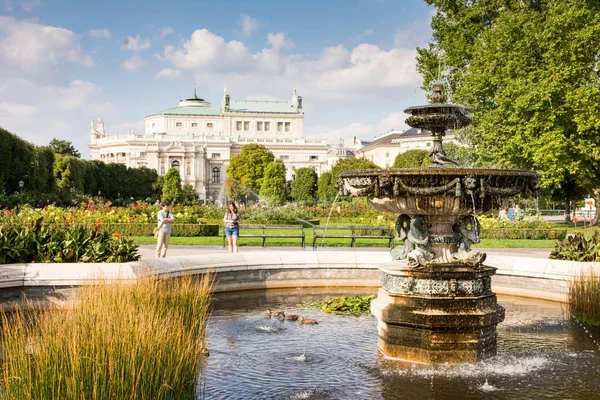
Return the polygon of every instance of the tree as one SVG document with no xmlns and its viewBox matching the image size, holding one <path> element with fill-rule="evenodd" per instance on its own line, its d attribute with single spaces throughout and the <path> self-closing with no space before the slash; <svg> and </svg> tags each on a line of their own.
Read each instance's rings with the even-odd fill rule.
<svg viewBox="0 0 600 400">
<path fill-rule="evenodd" d="M 344 158 L 342 159 L 338 159 L 336 163 L 332 168 L 330 177 L 323 178 L 329 181 L 327 187 L 324 180 L 318 182 L 318 189 L 319 197 L 322 198 L 320 194 L 325 194 L 327 199 L 334 200 L 339 190 L 337 183 L 339 175 L 342 171 L 351 170 L 374 169 L 382 169 L 372 162 L 364 158 Z"/>
<path fill-rule="evenodd" d="M 262 181 L 267 165 L 275 160 L 274 154 L 264 146 L 256 144 L 250 144 L 242 147 L 241 153 L 231 158 L 227 171 L 227 175 L 242 185 L 256 192 L 260 190 L 262 186 Z"/>
<path fill-rule="evenodd" d="M 48 147 L 56 154 L 67 155 L 72 156 L 77 158 L 81 158 L 80 152 L 74 148 L 71 142 L 65 140 L 61 140 L 53 138 L 50 142 Z"/>
<path fill-rule="evenodd" d="M 84 186 L 85 172 L 86 165 L 85 161 L 72 156 L 67 155 L 55 154 L 53 171 L 56 184 L 56 187 L 65 194 L 73 187 L 79 191 L 83 191 Z"/>
<path fill-rule="evenodd" d="M 430 152 L 426 150 L 412 149 L 404 152 L 397 155 L 393 164 L 393 168 L 419 168 L 430 165 L 430 159 L 429 161 Z"/>
<path fill-rule="evenodd" d="M 564 201 L 567 211 L 573 199 L 600 186 L 600 143 L 597 139 L 600 129 L 600 74 L 598 60 L 600 52 L 600 2 L 589 0 L 508 1 L 504 0 L 476 1 L 458 1 L 426 0 L 439 8 L 432 22 L 434 42 L 426 49 L 419 49 L 418 66 L 427 87 L 433 77 L 440 77 L 440 65 L 445 66 L 441 75 L 450 87 L 455 101 L 473 107 L 474 125 L 460 133 L 464 141 L 477 149 L 482 161 L 500 167 L 512 167 L 535 170 L 541 174 L 541 188 Z"/>
<path fill-rule="evenodd" d="M 181 179 L 180 174 L 178 169 L 174 168 L 170 168 L 164 177 L 164 180 L 162 192 L 162 201 L 171 204 L 179 204 L 182 199 L 182 194 Z"/>
<path fill-rule="evenodd" d="M 471 148 L 466 146 L 462 146 L 452 142 L 443 144 L 443 148 L 446 156 L 451 159 L 457 162 L 461 166 L 469 166 L 467 167 L 481 166 L 482 161 L 477 154 L 476 151 Z"/>
<path fill-rule="evenodd" d="M 180 204 L 183 205 L 193 205 L 197 203 L 198 199 L 198 197 L 193 185 L 189 184 L 185 184 L 181 190 L 181 195 Z"/>
<path fill-rule="evenodd" d="M 313 168 L 301 168 L 296 171 L 296 177 L 291 184 L 291 195 L 294 200 L 298 202 L 311 203 L 315 200 L 317 192 L 317 185 L 318 177 Z"/>
<path fill-rule="evenodd" d="M 249 189 L 240 183 L 229 176 L 224 180 L 224 186 L 227 197 L 231 199 L 241 199 L 245 196 L 249 194 Z"/>
<path fill-rule="evenodd" d="M 270 204 L 281 205 L 286 202 L 288 195 L 288 189 L 285 176 L 286 174 L 285 164 L 279 159 L 268 164 L 265 169 L 260 192 L 260 196 Z"/>
<path fill-rule="evenodd" d="M 326 172 L 322 173 L 318 180 L 317 185 L 318 188 L 317 191 L 318 200 L 328 202 L 334 200 L 338 191 L 337 190 L 332 182 L 332 172 Z"/>
</svg>

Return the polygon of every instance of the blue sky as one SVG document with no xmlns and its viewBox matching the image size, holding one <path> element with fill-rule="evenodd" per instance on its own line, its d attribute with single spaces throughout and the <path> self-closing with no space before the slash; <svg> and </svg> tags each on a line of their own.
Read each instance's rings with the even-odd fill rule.
<svg viewBox="0 0 600 400">
<path fill-rule="evenodd" d="M 179 98 L 191 95 L 195 84 L 199 95 L 219 107 L 224 86 L 232 98 L 291 99 L 293 88 L 304 97 L 305 137 L 325 138 L 332 143 L 355 136 L 368 140 L 388 130 L 405 128 L 403 108 L 426 102 L 415 67 L 416 46 L 425 46 L 431 36 L 430 19 L 434 10 L 420 0 L 306 0 L 301 2 L 277 1 L 188 1 L 184 2 L 130 1 L 89 2 L 30 0 L 0 0 L 0 126 L 36 144 L 45 145 L 54 137 L 70 140 L 87 158 L 90 120 L 101 116 L 109 133 L 143 132 L 143 117 L 177 105 Z"/>
</svg>

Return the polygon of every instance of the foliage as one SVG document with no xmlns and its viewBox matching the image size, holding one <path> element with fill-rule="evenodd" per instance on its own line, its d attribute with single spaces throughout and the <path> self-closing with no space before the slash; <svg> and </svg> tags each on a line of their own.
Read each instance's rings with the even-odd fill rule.
<svg viewBox="0 0 600 400">
<path fill-rule="evenodd" d="M 588 271 L 580 270 L 569 283 L 569 310 L 572 315 L 579 320 L 594 325 L 600 325 L 600 276 L 592 266 Z"/>
<path fill-rule="evenodd" d="M 272 152 L 268 150 L 265 146 L 256 144 L 249 144 L 242 147 L 241 154 L 231 157 L 227 171 L 227 175 L 242 185 L 258 193 L 262 187 L 262 182 L 267 166 L 276 160 Z"/>
<path fill-rule="evenodd" d="M 478 219 L 481 225 L 481 239 L 529 239 L 533 240 L 546 239 L 560 239 L 566 237 L 567 232 L 566 229 L 558 229 L 555 225 L 544 220 L 538 217 L 527 217 L 520 220 L 513 221 L 509 220 L 500 220 L 496 218 L 492 218 L 479 215 Z"/>
<path fill-rule="evenodd" d="M 185 205 L 192 205 L 197 203 L 198 201 L 198 197 L 194 187 L 190 184 L 186 184 L 182 187 L 181 192 L 180 203 L 178 204 Z"/>
<path fill-rule="evenodd" d="M 399 154 L 396 157 L 393 164 L 393 168 L 418 168 L 430 165 L 431 163 L 429 159 L 430 152 L 426 150 L 412 149 Z"/>
<path fill-rule="evenodd" d="M 418 68 L 423 77 L 425 88 L 430 86 L 432 79 L 442 78 L 448 85 L 455 101 L 472 107 L 475 113 L 473 127 L 462 132 L 463 140 L 475 147 L 484 161 L 502 167 L 508 166 L 539 171 L 543 188 L 549 190 L 555 198 L 569 200 L 590 192 L 600 185 L 600 143 L 597 139 L 600 128 L 600 86 L 598 58 L 600 51 L 600 2 L 587 0 L 510 1 L 426 0 L 438 9 L 432 21 L 433 41 L 427 49 L 418 49 Z"/>
<path fill-rule="evenodd" d="M 286 169 L 282 160 L 276 160 L 276 161 L 269 163 L 265 169 L 260 192 L 260 196 L 270 204 L 277 205 L 281 205 L 285 203 L 288 198 L 289 191 L 286 181 Z"/>
<path fill-rule="evenodd" d="M 58 189 L 67 192 L 73 187 L 77 190 L 83 190 L 84 186 L 85 172 L 85 163 L 83 160 L 67 155 L 55 154 L 54 165 L 54 176 L 56 183 Z"/>
<path fill-rule="evenodd" d="M 227 197 L 231 199 L 242 199 L 250 193 L 250 189 L 244 186 L 234 179 L 228 176 L 224 182 L 224 186 Z"/>
<path fill-rule="evenodd" d="M 137 252 L 138 246 L 133 244 L 132 240 L 123 237 L 117 232 L 102 232 L 97 226 L 92 228 L 84 226 L 63 226 L 45 223 L 42 218 L 28 224 L 18 219 L 18 216 L 6 214 L 0 228 L 0 264 L 39 262 L 121 262 L 134 261 L 139 259 Z"/>
<path fill-rule="evenodd" d="M 555 247 L 550 256 L 551 259 L 577 261 L 588 261 L 595 262 L 600 261 L 600 231 L 595 230 L 591 237 L 587 237 L 581 233 L 578 232 L 572 235 L 568 236 L 564 239 L 557 242 Z"/>
<path fill-rule="evenodd" d="M 0 378 L 3 399 L 195 399 L 201 365 L 204 361 L 204 345 L 205 323 L 209 308 L 211 283 L 210 277 L 204 276 L 198 283 L 191 277 L 175 279 L 141 278 L 134 284 L 127 282 L 110 284 L 100 283 L 79 288 L 74 306 L 62 309 L 43 309 L 34 313 L 28 313 L 20 308 L 9 315 L 2 310 L 1 323 L 3 362 Z"/>
<path fill-rule="evenodd" d="M 171 204 L 180 204 L 182 198 L 182 194 L 181 179 L 179 171 L 177 168 L 170 168 L 164 177 L 164 181 L 162 191 L 162 201 Z"/>
<path fill-rule="evenodd" d="M 313 168 L 301 168 L 296 171 L 295 178 L 291 184 L 291 195 L 294 201 L 312 204 L 316 197 L 318 176 Z"/>
<path fill-rule="evenodd" d="M 458 145 L 452 142 L 448 142 L 443 145 L 443 149 L 446 156 L 451 159 L 457 162 L 461 166 L 473 167 L 478 166 L 483 166 L 476 152 L 472 148 L 464 146 Z"/>
<path fill-rule="evenodd" d="M 350 314 L 367 313 L 370 311 L 370 307 L 371 301 L 375 299 L 375 295 L 364 296 L 358 295 L 356 296 L 350 296 L 339 298 L 331 298 L 322 303 L 315 302 L 307 304 L 307 306 L 318 308 L 327 313 L 352 313 Z"/>
<path fill-rule="evenodd" d="M 81 158 L 80 152 L 74 148 L 71 142 L 64 140 L 53 138 L 50 142 L 48 146 L 49 149 L 56 154 L 71 156 L 77 158 Z"/>
<path fill-rule="evenodd" d="M 322 180 L 320 179 L 318 183 L 318 190 L 319 198 L 325 198 L 329 201 L 335 198 L 339 190 L 337 187 L 337 182 L 339 175 L 342 171 L 350 170 L 371 169 L 380 169 L 380 167 L 365 158 L 342 158 L 337 160 L 337 161 L 331 170 L 331 175 L 324 178 L 322 173 Z"/>
<path fill-rule="evenodd" d="M 335 198 L 338 192 L 335 187 L 332 181 L 332 172 L 323 172 L 319 178 L 317 184 L 318 188 L 317 191 L 317 195 L 320 200 L 324 202 L 332 202 Z"/>
</svg>

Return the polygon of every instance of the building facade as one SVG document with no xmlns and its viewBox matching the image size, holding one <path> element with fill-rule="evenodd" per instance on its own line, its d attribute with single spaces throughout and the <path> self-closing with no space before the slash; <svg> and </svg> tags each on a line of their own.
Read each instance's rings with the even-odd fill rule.
<svg viewBox="0 0 600 400">
<path fill-rule="evenodd" d="M 433 138 L 428 130 L 412 128 L 405 131 L 390 131 L 376 138 L 367 145 L 355 152 L 356 157 L 364 158 L 371 161 L 382 168 L 389 168 L 393 166 L 396 156 L 409 150 L 417 149 L 430 151 L 433 142 Z M 449 130 L 444 138 L 444 143 L 452 142 L 456 143 L 453 133 Z"/>
<path fill-rule="evenodd" d="M 193 186 L 201 200 L 215 201 L 224 199 L 223 185 L 230 159 L 241 152 L 242 146 L 253 143 L 263 145 L 286 164 L 286 179 L 293 180 L 296 169 L 308 167 L 314 169 L 318 175 L 327 170 L 328 146 L 326 140 L 303 138 L 304 113 L 302 107 L 302 97 L 293 92 L 292 101 L 250 100 L 232 100 L 225 90 L 220 108 L 213 108 L 211 103 L 197 96 L 195 89 L 193 97 L 179 102 L 179 106 L 145 117 L 145 134 L 129 133 L 125 135 L 106 135 L 103 122 L 100 118 L 96 124 L 92 119 L 90 137 L 90 159 L 122 163 L 129 167 L 146 167 L 154 169 L 163 177 L 170 168 L 177 168 L 180 172 L 182 182 Z"/>
</svg>

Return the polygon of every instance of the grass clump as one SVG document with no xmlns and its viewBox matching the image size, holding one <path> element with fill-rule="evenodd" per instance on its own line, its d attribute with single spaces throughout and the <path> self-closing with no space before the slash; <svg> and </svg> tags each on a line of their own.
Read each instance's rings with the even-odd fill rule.
<svg viewBox="0 0 600 400">
<path fill-rule="evenodd" d="M 593 325 L 600 326 L 600 274 L 592 268 L 586 271 L 582 270 L 576 274 L 569 284 L 569 309 L 571 314 L 580 321 Z"/>
<path fill-rule="evenodd" d="M 0 383 L 4 392 L 2 399 L 194 399 L 204 348 L 204 328 L 209 306 L 211 281 L 206 277 L 195 283 L 190 276 L 176 279 L 162 280 L 154 278 L 143 278 L 136 283 L 99 284 L 80 288 L 77 294 L 77 302 L 73 307 L 28 313 L 20 309 L 11 314 L 2 313 L 1 341 L 3 356 Z"/>
<path fill-rule="evenodd" d="M 358 295 L 356 296 L 350 296 L 339 298 L 331 298 L 322 303 L 318 302 L 314 302 L 305 304 L 307 306 L 321 309 L 323 311 L 329 313 L 335 313 L 352 314 L 369 313 L 371 301 L 377 296 L 373 295 L 364 296 Z"/>
</svg>

